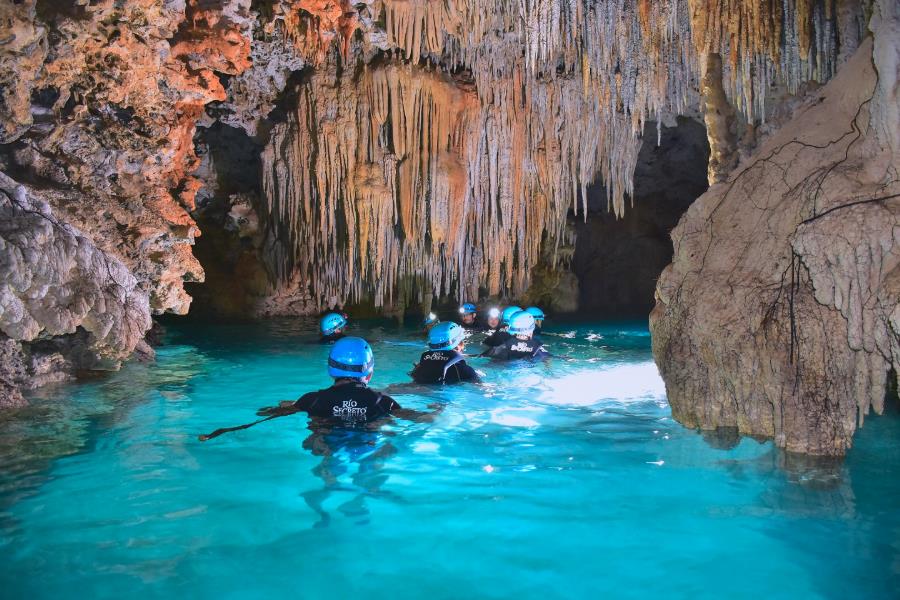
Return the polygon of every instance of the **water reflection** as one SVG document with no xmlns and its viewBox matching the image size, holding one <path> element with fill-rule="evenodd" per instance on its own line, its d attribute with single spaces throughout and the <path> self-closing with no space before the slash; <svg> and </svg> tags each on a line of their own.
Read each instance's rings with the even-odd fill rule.
<svg viewBox="0 0 900 600">
<path fill-rule="evenodd" d="M 6 508 L 36 493 L 47 479 L 50 466 L 62 457 L 91 452 L 100 434 L 113 429 L 128 421 L 130 411 L 157 394 L 168 401 L 190 393 L 192 379 L 209 368 L 209 359 L 194 346 L 170 346 L 160 350 L 160 358 L 167 366 L 162 370 L 153 364 L 134 362 L 126 364 L 120 372 L 112 374 L 100 374 L 79 383 L 50 385 L 33 392 L 28 396 L 28 406 L 16 411 L 0 413 L 0 523 L 1 528 L 11 527 L 15 523 L 2 521 L 10 518 Z"/>
<path fill-rule="evenodd" d="M 339 493 L 349 493 L 352 497 L 337 507 L 340 512 L 358 524 L 368 523 L 369 511 L 365 502 L 367 496 L 383 495 L 382 488 L 389 478 L 383 471 L 386 461 L 398 452 L 388 439 L 388 433 L 378 430 L 378 423 L 368 430 L 335 427 L 326 420 L 313 418 L 309 422 L 310 435 L 303 441 L 303 447 L 322 460 L 310 471 L 323 483 L 322 487 L 305 491 L 301 494 L 308 505 L 320 517 L 313 527 L 328 526 L 331 517 L 324 507 L 326 500 Z M 343 486 L 340 479 L 349 472 L 352 486 Z"/>
</svg>

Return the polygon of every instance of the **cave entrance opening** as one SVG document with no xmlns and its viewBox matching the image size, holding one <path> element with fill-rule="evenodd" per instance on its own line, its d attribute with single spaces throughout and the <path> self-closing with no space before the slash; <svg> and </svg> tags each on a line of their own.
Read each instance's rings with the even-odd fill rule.
<svg viewBox="0 0 900 600">
<path fill-rule="evenodd" d="M 679 117 L 672 127 L 663 126 L 658 133 L 656 122 L 645 126 L 644 141 L 634 173 L 634 195 L 622 218 L 618 218 L 608 209 L 606 188 L 597 182 L 588 189 L 588 217 L 570 215 L 576 238 L 571 268 L 578 280 L 578 309 L 580 314 L 597 318 L 645 318 L 653 307 L 655 285 L 660 273 L 672 261 L 673 249 L 670 233 L 692 202 L 708 189 L 707 166 L 710 157 L 705 125 L 693 119 Z"/>
</svg>

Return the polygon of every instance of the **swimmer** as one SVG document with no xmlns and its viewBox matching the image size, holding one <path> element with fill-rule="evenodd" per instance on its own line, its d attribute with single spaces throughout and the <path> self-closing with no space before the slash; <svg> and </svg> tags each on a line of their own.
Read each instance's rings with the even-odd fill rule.
<svg viewBox="0 0 900 600">
<path fill-rule="evenodd" d="M 510 337 L 500 345 L 491 348 L 482 355 L 501 360 L 512 360 L 526 358 L 541 359 L 549 356 L 539 340 L 534 339 L 535 320 L 532 315 L 524 311 L 520 311 L 510 318 L 509 329 Z"/>
<path fill-rule="evenodd" d="M 421 355 L 420 360 L 411 373 L 412 378 L 416 383 L 425 384 L 438 383 L 481 382 L 477 372 L 465 362 L 464 351 L 466 334 L 464 329 L 456 323 L 442 323 L 432 329 L 429 335 L 429 350 Z"/>
<path fill-rule="evenodd" d="M 306 412 L 312 417 L 326 418 L 345 426 L 359 425 L 389 416 L 393 416 L 412 421 L 431 421 L 435 413 L 422 412 L 403 408 L 391 397 L 369 388 L 368 384 L 374 372 L 374 356 L 371 348 L 365 340 L 355 337 L 346 337 L 336 342 L 331 350 L 328 360 L 328 373 L 335 381 L 331 387 L 321 390 L 307 393 L 290 406 L 292 410 Z"/>
<path fill-rule="evenodd" d="M 500 328 L 483 341 L 483 344 L 491 348 L 499 346 L 506 342 L 511 337 L 507 330 L 510 323 L 510 319 L 517 313 L 523 310 L 517 306 L 508 306 L 501 312 Z"/>
<path fill-rule="evenodd" d="M 545 318 L 544 312 L 538 307 L 534 306 L 530 306 L 524 310 L 533 316 L 535 320 L 535 326 L 534 335 L 537 336 L 541 335 L 543 323 Z"/>
<path fill-rule="evenodd" d="M 320 321 L 321 343 L 332 343 L 341 339 L 345 336 L 344 331 L 347 325 L 348 320 L 345 314 L 332 312 L 325 315 Z"/>
<path fill-rule="evenodd" d="M 461 317 L 461 325 L 464 329 L 469 330 L 475 329 L 477 326 L 476 321 L 477 313 L 477 309 L 475 305 L 471 303 L 465 303 L 460 306 L 459 310 Z"/>
<path fill-rule="evenodd" d="M 501 322 L 501 312 L 497 307 L 493 307 L 488 310 L 485 325 L 482 331 L 489 337 L 495 333 L 500 328 Z"/>
<path fill-rule="evenodd" d="M 426 335 L 427 336 L 433 328 L 441 322 L 435 313 L 429 312 L 423 320 L 423 330 Z"/>
<path fill-rule="evenodd" d="M 374 372 L 374 356 L 371 348 L 365 340 L 355 337 L 344 337 L 336 342 L 329 353 L 328 364 L 328 373 L 335 381 L 331 387 L 305 394 L 295 402 L 285 401 L 276 406 L 260 409 L 256 414 L 265 418 L 244 425 L 219 429 L 209 434 L 199 436 L 200 441 L 206 441 L 225 433 L 249 428 L 265 421 L 306 411 L 318 424 L 347 428 L 369 428 L 375 422 L 388 417 L 393 417 L 416 422 L 431 422 L 442 409 L 442 405 L 434 404 L 429 406 L 434 412 L 426 412 L 402 408 L 392 397 L 367 387 Z"/>
</svg>

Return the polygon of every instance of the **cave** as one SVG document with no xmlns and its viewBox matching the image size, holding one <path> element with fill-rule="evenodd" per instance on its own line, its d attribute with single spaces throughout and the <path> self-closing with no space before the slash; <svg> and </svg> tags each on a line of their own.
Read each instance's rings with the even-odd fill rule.
<svg viewBox="0 0 900 600">
<path fill-rule="evenodd" d="M 653 307 L 656 283 L 662 271 L 671 261 L 673 253 L 671 232 L 691 203 L 708 189 L 707 170 L 709 151 L 706 130 L 702 123 L 689 119 L 679 119 L 672 127 L 661 127 L 658 134 L 656 122 L 645 125 L 644 138 L 634 173 L 634 192 L 624 216 L 619 217 L 608 209 L 607 193 L 602 184 L 588 188 L 587 219 L 573 217 L 576 240 L 571 270 L 577 275 L 579 294 L 578 309 L 581 314 L 617 318 L 645 318 Z"/>
<path fill-rule="evenodd" d="M 10 597 L 91 595 L 228 596 L 392 597 L 697 596 L 893 597 L 898 589 L 896 544 L 900 443 L 897 391 L 900 368 L 900 8 L 895 0 L 650 1 L 322 0 L 89 0 L 69 4 L 24 0 L 0 3 L 0 458 L 0 536 L 10 548 L 0 579 Z M 606 569 L 586 569 L 583 556 L 600 557 Z M 768 574 L 735 581 L 735 571 Z"/>
</svg>

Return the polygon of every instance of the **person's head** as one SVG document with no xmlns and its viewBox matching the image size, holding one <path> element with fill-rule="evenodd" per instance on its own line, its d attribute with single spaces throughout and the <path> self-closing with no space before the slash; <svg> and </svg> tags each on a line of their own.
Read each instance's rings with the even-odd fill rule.
<svg viewBox="0 0 900 600">
<path fill-rule="evenodd" d="M 329 353 L 328 364 L 328 375 L 337 380 L 347 379 L 360 381 L 364 383 L 368 383 L 374 371 L 374 355 L 372 349 L 364 339 L 356 337 L 344 337 L 336 342 Z"/>
<path fill-rule="evenodd" d="M 346 316 L 341 314 L 332 312 L 325 315 L 320 321 L 320 330 L 323 336 L 328 336 L 343 332 L 347 324 L 347 320 Z"/>
<path fill-rule="evenodd" d="M 525 309 L 525 311 L 533 316 L 535 321 L 536 327 L 542 327 L 543 321 L 545 317 L 544 312 L 539 308 L 535 306 L 531 306 Z"/>
<path fill-rule="evenodd" d="M 431 312 L 426 315 L 423 321 L 423 328 L 426 333 L 430 332 L 434 327 L 440 323 L 440 320 L 435 313 Z"/>
<path fill-rule="evenodd" d="M 461 352 L 464 348 L 465 334 L 465 330 L 458 324 L 451 322 L 444 322 L 436 326 L 430 331 L 428 345 L 430 350 L 456 350 Z"/>
<path fill-rule="evenodd" d="M 515 306 L 508 306 L 502 311 L 501 316 L 501 325 L 509 327 L 511 318 L 517 313 L 522 311 L 521 307 Z"/>
<path fill-rule="evenodd" d="M 509 325 L 509 333 L 519 339 L 526 340 L 532 338 L 535 327 L 535 320 L 533 316 L 527 312 L 520 311 L 511 317 Z"/>
<path fill-rule="evenodd" d="M 465 303 L 460 306 L 459 310 L 461 317 L 462 323 L 466 325 L 470 325 L 474 324 L 476 318 L 477 310 L 476 306 L 471 303 Z"/>
<path fill-rule="evenodd" d="M 501 316 L 501 312 L 497 307 L 492 307 L 487 314 L 487 324 L 490 329 L 496 329 L 500 326 Z"/>
</svg>

